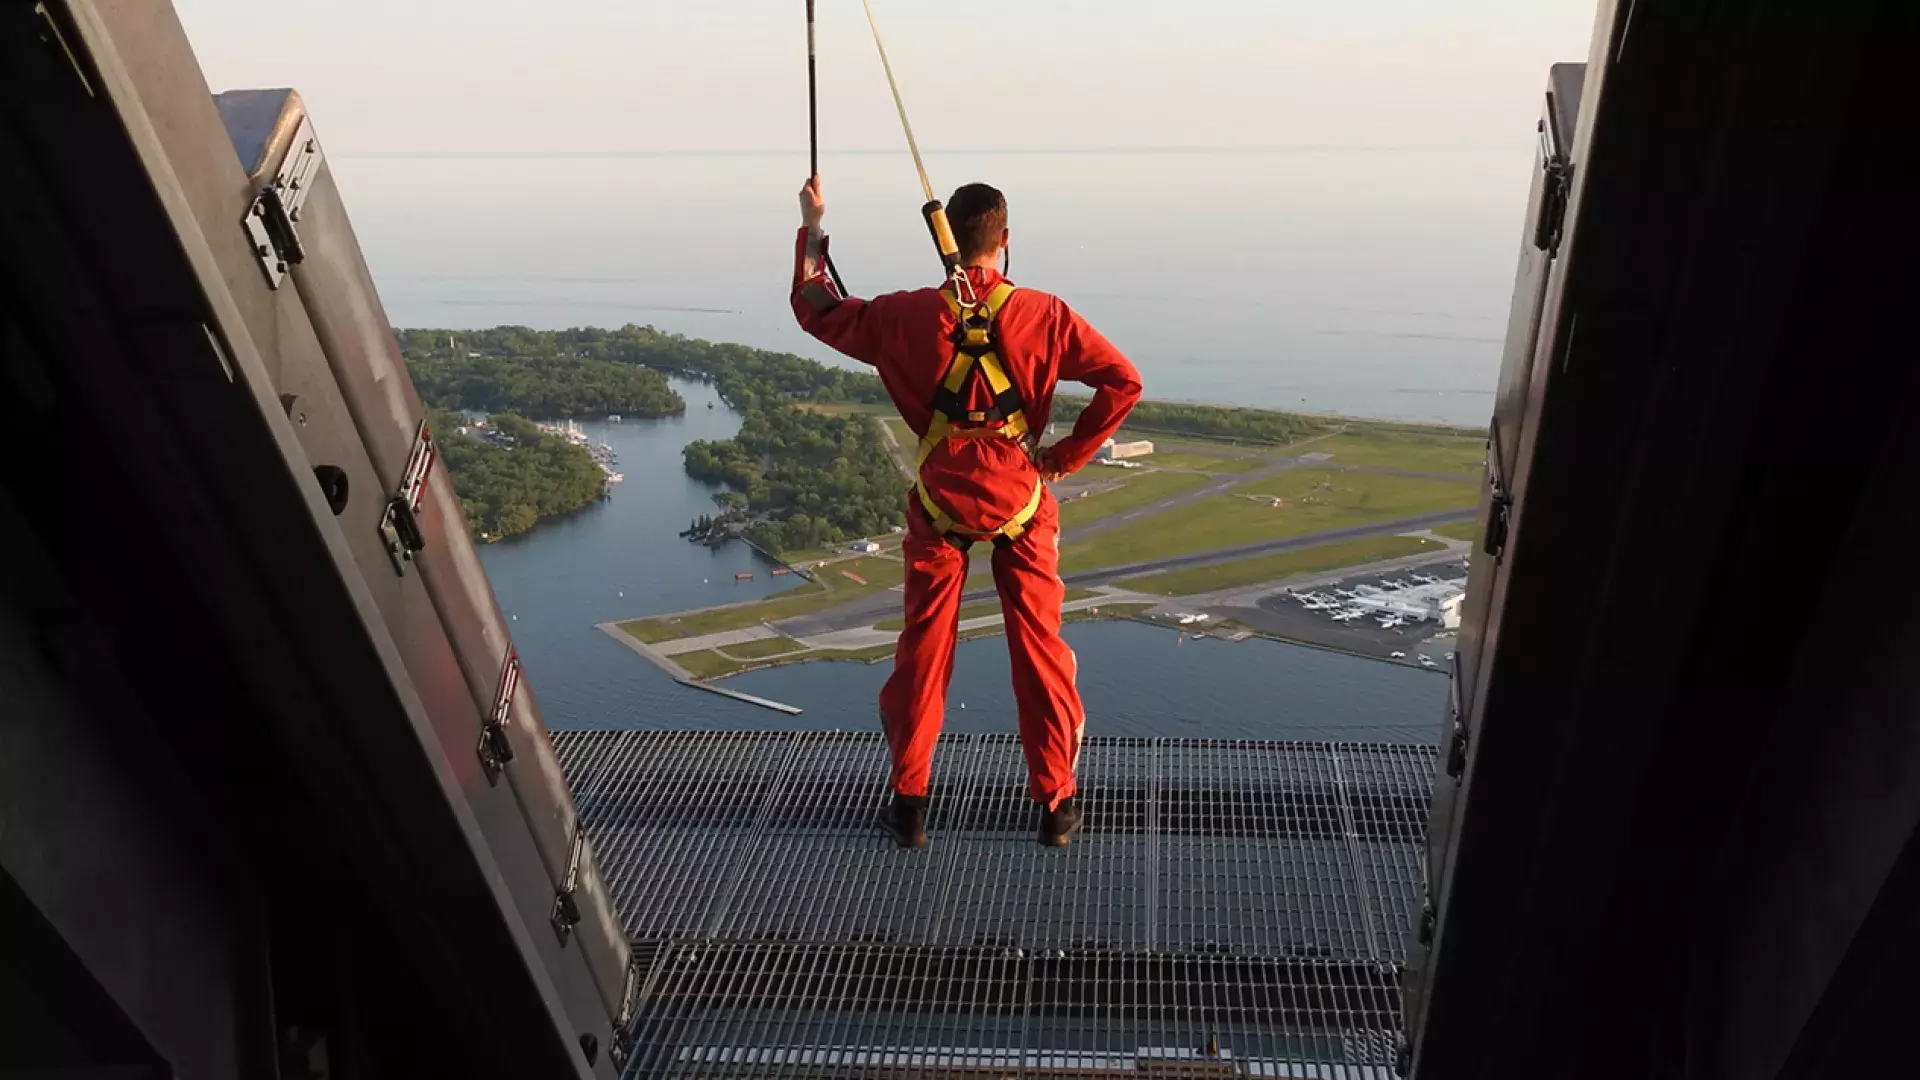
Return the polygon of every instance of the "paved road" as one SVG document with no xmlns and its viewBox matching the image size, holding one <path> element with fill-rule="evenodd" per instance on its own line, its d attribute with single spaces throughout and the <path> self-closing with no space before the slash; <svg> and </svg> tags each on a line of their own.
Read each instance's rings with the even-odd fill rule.
<svg viewBox="0 0 1920 1080">
<path fill-rule="evenodd" d="M 1278 553 L 1355 539 L 1411 532 L 1475 518 L 1476 509 L 1462 508 L 1319 532 L 1296 537 L 1237 546 L 1066 575 L 1062 578 L 1068 586 L 1101 585 L 1123 576 L 1164 570 L 1185 569 L 1260 555 Z M 797 638 L 868 626 L 877 620 L 898 616 L 903 606 L 900 592 L 889 590 L 822 612 L 771 623 L 777 630 Z M 992 589 L 966 592 L 963 604 L 994 596 Z"/>
<path fill-rule="evenodd" d="M 1244 484 L 1287 472 L 1308 463 L 1294 457 L 1264 468 L 1243 473 L 1226 474 L 1207 484 L 1130 510 L 1075 527 L 1069 532 L 1063 531 L 1062 542 L 1077 542 L 1110 530 L 1206 497 L 1223 494 Z"/>
<path fill-rule="evenodd" d="M 1089 585 L 1102 584 L 1120 577 L 1149 572 L 1191 568 L 1238 560 L 1252 556 L 1279 553 L 1357 539 L 1416 531 L 1476 518 L 1477 509 L 1462 508 L 1307 534 L 1296 537 L 1216 549 L 1188 555 L 1176 556 L 1067 575 L 1062 578 L 1070 585 Z"/>
<path fill-rule="evenodd" d="M 887 422 L 887 418 L 876 416 L 872 418 L 878 426 L 891 456 L 901 473 L 909 479 L 913 478 L 914 472 L 912 459 L 901 446 L 891 424 Z"/>
</svg>

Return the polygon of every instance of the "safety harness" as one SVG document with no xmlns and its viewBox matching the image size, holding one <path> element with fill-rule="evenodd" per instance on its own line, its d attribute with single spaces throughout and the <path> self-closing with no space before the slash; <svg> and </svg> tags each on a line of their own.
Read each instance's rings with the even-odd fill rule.
<svg viewBox="0 0 1920 1080">
<path fill-rule="evenodd" d="M 1022 398 L 1008 376 L 1001 358 L 997 316 L 1016 286 L 1002 280 L 981 299 L 962 302 L 955 293 L 941 292 L 958 323 L 952 339 L 956 350 L 931 402 L 932 421 L 919 443 L 915 487 L 936 531 L 966 544 L 981 539 L 1010 543 L 1020 537 L 1039 508 L 1045 487 L 1036 476 L 1033 492 L 1026 505 L 1008 521 L 988 531 L 962 527 L 935 499 L 918 473 L 935 449 L 949 438 L 998 438 L 1017 442 L 1030 449 L 1029 429 Z M 987 409 L 968 409 L 968 397 L 973 381 L 984 378 L 994 399 Z"/>
</svg>

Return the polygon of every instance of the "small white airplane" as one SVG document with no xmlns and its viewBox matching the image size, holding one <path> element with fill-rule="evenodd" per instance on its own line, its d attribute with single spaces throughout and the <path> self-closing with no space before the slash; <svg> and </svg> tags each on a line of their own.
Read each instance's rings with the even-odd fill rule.
<svg viewBox="0 0 1920 1080">
<path fill-rule="evenodd" d="M 1349 622 L 1362 617 L 1363 612 L 1355 610 L 1344 610 L 1332 616 L 1334 621 L 1343 622 Z"/>
<path fill-rule="evenodd" d="M 1341 597 L 1351 599 L 1357 595 L 1356 590 L 1335 588 L 1334 593 Z"/>
<path fill-rule="evenodd" d="M 1390 658 L 1395 659 L 1402 659 L 1406 657 L 1406 653 L 1402 651 L 1395 651 L 1390 654 Z"/>
<path fill-rule="evenodd" d="M 1405 620 L 1396 614 L 1388 616 L 1380 620 L 1379 625 L 1384 629 L 1389 629 L 1405 625 Z"/>
<path fill-rule="evenodd" d="M 1424 666 L 1428 667 L 1432 667 L 1436 666 L 1435 661 L 1429 656 L 1422 654 L 1418 657 L 1419 662 Z"/>
<path fill-rule="evenodd" d="M 1439 579 L 1431 575 L 1417 574 L 1411 575 L 1413 581 L 1423 584 L 1433 584 L 1437 583 Z"/>
<path fill-rule="evenodd" d="M 1446 652 L 1444 655 L 1444 659 L 1451 661 L 1455 658 L 1455 652 Z"/>
</svg>

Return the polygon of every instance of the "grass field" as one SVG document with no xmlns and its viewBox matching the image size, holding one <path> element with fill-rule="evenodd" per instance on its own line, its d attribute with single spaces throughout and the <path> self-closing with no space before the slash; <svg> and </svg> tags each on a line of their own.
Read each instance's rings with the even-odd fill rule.
<svg viewBox="0 0 1920 1080">
<path fill-rule="evenodd" d="M 1119 586 L 1136 591 L 1172 596 L 1182 596 L 1273 581 L 1294 575 L 1332 570 L 1442 549 L 1437 541 L 1405 536 L 1384 536 L 1320 546 L 1186 570 L 1171 571 L 1121 581 Z"/>
<path fill-rule="evenodd" d="M 666 623 L 656 619 L 636 619 L 617 624 L 621 630 L 638 641 L 649 644 L 679 639 L 684 635 Z"/>
<path fill-rule="evenodd" d="M 719 679 L 770 661 L 781 663 L 832 661 L 871 663 L 887 660 L 895 654 L 895 644 L 887 643 L 860 649 L 802 649 L 790 638 L 772 638 L 726 647 L 725 651 L 709 650 L 681 654 L 672 658 L 694 678 L 700 680 Z M 1085 610 L 1066 612 L 1062 618 L 1066 623 L 1133 616 L 1151 609 L 1155 605 L 1117 603 L 1100 607 L 1101 614 L 1096 616 Z M 1002 635 L 999 625 L 962 631 L 957 640 L 967 641 Z M 1068 599 L 1079 598 L 1072 594 L 1092 595 L 1091 590 L 1072 590 Z M 977 603 L 963 608 L 963 613 L 972 608 L 989 606 Z"/>
<path fill-rule="evenodd" d="M 966 604 L 961 607 L 959 617 L 961 621 L 998 614 L 1001 610 L 1001 604 L 997 597 L 989 600 Z M 873 628 L 881 631 L 898 632 L 904 629 L 904 617 L 882 620 L 873 624 Z"/>
<path fill-rule="evenodd" d="M 721 651 L 740 659 L 762 659 L 794 652 L 801 650 L 804 647 L 792 639 L 781 636 L 776 636 L 723 647 Z"/>
<path fill-rule="evenodd" d="M 744 661 L 731 659 L 714 650 L 704 650 L 696 652 L 683 653 L 671 658 L 696 679 L 710 679 L 732 674 L 752 665 L 758 661 Z"/>
<path fill-rule="evenodd" d="M 959 619 L 962 621 L 1000 614 L 1002 609 L 1001 601 L 997 598 L 965 604 L 960 608 Z M 874 623 L 874 629 L 884 631 L 898 632 L 904 629 L 904 618 L 893 618 Z M 1067 590 L 1063 598 L 1063 603 L 1069 603 L 1096 595 L 1095 590 L 1081 588 Z"/>
<path fill-rule="evenodd" d="M 1252 482 L 1230 493 L 1204 498 L 1182 506 L 1177 513 L 1157 515 L 1062 548 L 1062 572 L 1072 572 L 1294 536 L 1434 511 L 1470 507 L 1478 495 L 1478 485 L 1468 481 L 1448 481 L 1318 469 L 1301 469 Z M 1279 496 L 1285 503 L 1278 508 L 1240 495 Z"/>
<path fill-rule="evenodd" d="M 1485 452 L 1485 438 L 1481 436 L 1464 436 L 1448 433 L 1427 433 L 1402 429 L 1387 430 L 1361 429 L 1313 443 L 1307 450 L 1332 454 L 1335 464 L 1383 467 L 1434 473 L 1475 473 L 1481 470 Z"/>
<path fill-rule="evenodd" d="M 796 407 L 805 411 L 831 415 L 867 415 L 885 417 L 894 417 L 898 415 L 891 403 L 834 403 L 796 402 Z"/>
<path fill-rule="evenodd" d="M 1475 542 L 1479 540 L 1483 531 L 1482 525 L 1477 521 L 1468 521 L 1436 527 L 1430 530 L 1436 534 L 1453 539 Z"/>
<path fill-rule="evenodd" d="M 824 584 L 803 584 L 799 589 L 755 603 L 695 613 L 675 618 L 672 622 L 684 635 L 692 636 L 757 625 L 763 622 L 818 612 L 856 598 L 899 584 L 902 579 L 902 564 L 891 560 L 868 557 L 833 564 L 834 573 L 821 575 Z M 853 571 L 867 580 L 866 586 L 857 584 L 836 572 L 843 569 Z"/>
<path fill-rule="evenodd" d="M 891 643 L 860 649 L 839 649 L 817 650 L 808 654 L 808 660 L 822 660 L 870 663 L 890 658 L 894 655 L 895 646 Z"/>
<path fill-rule="evenodd" d="M 1208 482 L 1208 477 L 1193 474 L 1162 472 L 1146 472 L 1130 476 L 1121 487 L 1065 502 L 1060 507 L 1060 520 L 1063 531 L 1124 512 L 1202 486 Z"/>
<path fill-rule="evenodd" d="M 894 435 L 907 459 L 910 465 L 919 439 L 904 420 L 894 414 L 881 420 Z"/>
<path fill-rule="evenodd" d="M 1190 469 L 1214 472 L 1239 472 L 1251 470 L 1267 462 L 1266 458 L 1251 456 L 1229 456 L 1183 451 L 1156 453 L 1147 458 L 1139 459 L 1145 464 L 1170 468 Z"/>
</svg>

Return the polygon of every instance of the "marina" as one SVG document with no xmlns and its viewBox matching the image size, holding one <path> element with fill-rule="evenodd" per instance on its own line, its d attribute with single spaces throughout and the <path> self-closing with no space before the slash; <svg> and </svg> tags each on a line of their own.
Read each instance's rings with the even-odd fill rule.
<svg viewBox="0 0 1920 1080">
<path fill-rule="evenodd" d="M 606 493 L 610 495 L 613 487 L 623 482 L 625 477 L 613 467 L 617 464 L 617 456 L 611 443 L 594 440 L 575 420 L 569 419 L 560 423 L 543 422 L 538 425 L 543 432 L 562 438 L 569 443 L 586 449 L 605 475 Z M 621 415 L 615 414 L 607 417 L 608 423 L 621 423 Z"/>
</svg>

